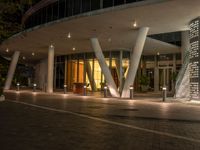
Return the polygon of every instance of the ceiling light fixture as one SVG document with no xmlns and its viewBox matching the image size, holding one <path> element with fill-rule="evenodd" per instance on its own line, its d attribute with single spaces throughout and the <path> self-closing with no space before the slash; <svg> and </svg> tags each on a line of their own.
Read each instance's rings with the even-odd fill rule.
<svg viewBox="0 0 200 150">
<path fill-rule="evenodd" d="M 137 26 L 137 22 L 135 20 L 133 23 L 133 27 L 136 28 Z"/>
<path fill-rule="evenodd" d="M 25 60 L 26 58 L 27 57 L 23 56 L 22 59 Z"/>
<path fill-rule="evenodd" d="M 158 57 L 160 54 L 158 51 L 157 53 Z"/>
<path fill-rule="evenodd" d="M 9 51 L 8 47 L 6 50 L 7 54 Z"/>
<path fill-rule="evenodd" d="M 73 47 L 72 50 L 75 51 L 76 49 L 77 48 Z"/>
<path fill-rule="evenodd" d="M 72 38 L 71 37 L 70 31 L 67 36 L 68 38 Z"/>
<path fill-rule="evenodd" d="M 35 56 L 35 54 L 36 53 L 32 52 L 32 56 Z"/>
</svg>

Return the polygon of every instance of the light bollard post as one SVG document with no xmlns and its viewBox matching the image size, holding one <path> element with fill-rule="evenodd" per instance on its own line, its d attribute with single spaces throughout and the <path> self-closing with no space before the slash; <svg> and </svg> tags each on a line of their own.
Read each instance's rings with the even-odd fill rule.
<svg viewBox="0 0 200 150">
<path fill-rule="evenodd" d="M 104 86 L 104 98 L 108 97 L 107 96 L 107 93 L 108 87 L 106 86 Z"/>
<path fill-rule="evenodd" d="M 68 93 L 67 92 L 67 85 L 64 85 L 64 94 Z"/>
<path fill-rule="evenodd" d="M 21 90 L 20 89 L 20 85 L 21 84 L 17 83 L 17 91 Z"/>
<path fill-rule="evenodd" d="M 87 86 L 85 84 L 83 87 L 83 96 L 86 96 L 87 94 Z"/>
<path fill-rule="evenodd" d="M 33 92 L 36 92 L 37 83 L 36 85 L 34 82 L 33 87 Z"/>
<path fill-rule="evenodd" d="M 167 95 L 167 90 L 166 86 L 164 86 L 162 87 L 163 95 L 163 103 L 166 99 Z"/>
<path fill-rule="evenodd" d="M 132 85 L 129 87 L 130 93 L 130 99 L 133 99 L 133 95 L 134 87 Z"/>
</svg>

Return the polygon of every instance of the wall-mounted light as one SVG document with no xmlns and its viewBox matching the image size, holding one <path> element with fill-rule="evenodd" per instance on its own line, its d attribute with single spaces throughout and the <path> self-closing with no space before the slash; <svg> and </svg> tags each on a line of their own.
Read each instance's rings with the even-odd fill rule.
<svg viewBox="0 0 200 150">
<path fill-rule="evenodd" d="M 75 51 L 76 49 L 77 48 L 73 47 L 72 50 Z"/>
<path fill-rule="evenodd" d="M 36 53 L 32 52 L 32 56 L 35 56 L 35 54 Z"/>
<path fill-rule="evenodd" d="M 7 54 L 9 51 L 8 47 L 6 50 Z"/>
</svg>

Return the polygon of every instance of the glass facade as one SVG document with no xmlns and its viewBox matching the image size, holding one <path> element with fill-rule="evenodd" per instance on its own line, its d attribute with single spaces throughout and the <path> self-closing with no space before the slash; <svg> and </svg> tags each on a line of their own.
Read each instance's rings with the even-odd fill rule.
<svg viewBox="0 0 200 150">
<path fill-rule="evenodd" d="M 90 53 L 72 54 L 71 55 L 61 56 L 56 57 L 55 70 L 54 69 L 55 75 L 54 82 L 56 88 L 63 88 L 64 84 L 68 85 L 68 91 L 72 90 L 75 83 L 87 84 L 90 91 L 101 91 L 106 83 L 104 76 L 102 73 L 101 68 L 93 52 Z M 148 91 L 154 91 L 155 85 L 156 83 L 160 90 L 163 85 L 167 85 L 169 91 L 173 91 L 173 75 L 179 71 L 181 67 L 181 54 L 164 54 L 160 55 L 142 55 L 140 63 L 137 73 L 134 85 L 136 91 L 141 91 L 141 87 L 140 82 L 141 76 L 147 76 L 149 79 Z M 105 59 L 108 66 L 111 72 L 113 78 L 118 88 L 123 85 L 126 76 L 129 69 L 130 57 L 130 51 L 122 51 L 108 51 L 104 52 Z M 159 76 L 155 77 L 155 68 L 159 69 L 158 70 L 158 75 Z M 122 53 L 122 57 L 120 59 L 120 53 Z M 159 81 L 155 82 L 155 78 Z M 122 67 L 120 70 L 120 66 Z"/>
<path fill-rule="evenodd" d="M 140 1 L 145 1 L 143 0 L 59 0 L 46 6 L 40 9 L 32 14 L 25 20 L 24 24 L 26 29 L 29 28 L 33 27 L 37 25 L 43 24 L 59 19 L 76 15 L 100 9 L 116 6 Z"/>
</svg>

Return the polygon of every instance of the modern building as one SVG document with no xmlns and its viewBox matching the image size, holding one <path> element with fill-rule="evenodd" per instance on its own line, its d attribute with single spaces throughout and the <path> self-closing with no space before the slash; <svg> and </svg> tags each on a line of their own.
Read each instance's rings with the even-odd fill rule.
<svg viewBox="0 0 200 150">
<path fill-rule="evenodd" d="M 129 90 L 130 86 L 134 86 L 135 91 L 147 90 L 157 92 L 166 86 L 168 91 L 174 92 L 177 97 L 199 100 L 200 95 L 199 90 L 200 86 L 199 57 L 199 28 L 200 0 L 195 0 L 191 1 L 185 0 L 42 0 L 27 11 L 24 15 L 22 22 L 24 26 L 24 31 L 13 36 L 2 43 L 0 47 L 2 56 L 13 56 L 5 85 L 5 89 L 10 89 L 11 83 L 15 69 L 18 60 L 23 63 L 33 64 L 35 69 L 35 76 L 32 82 L 37 84 L 40 89 L 45 89 L 48 93 L 52 93 L 55 88 L 62 88 L 67 85 L 68 90 L 73 90 L 74 86 L 82 86 L 87 84 L 90 91 L 101 91 L 106 84 L 112 96 L 126 98 L 130 94 Z"/>
</svg>

